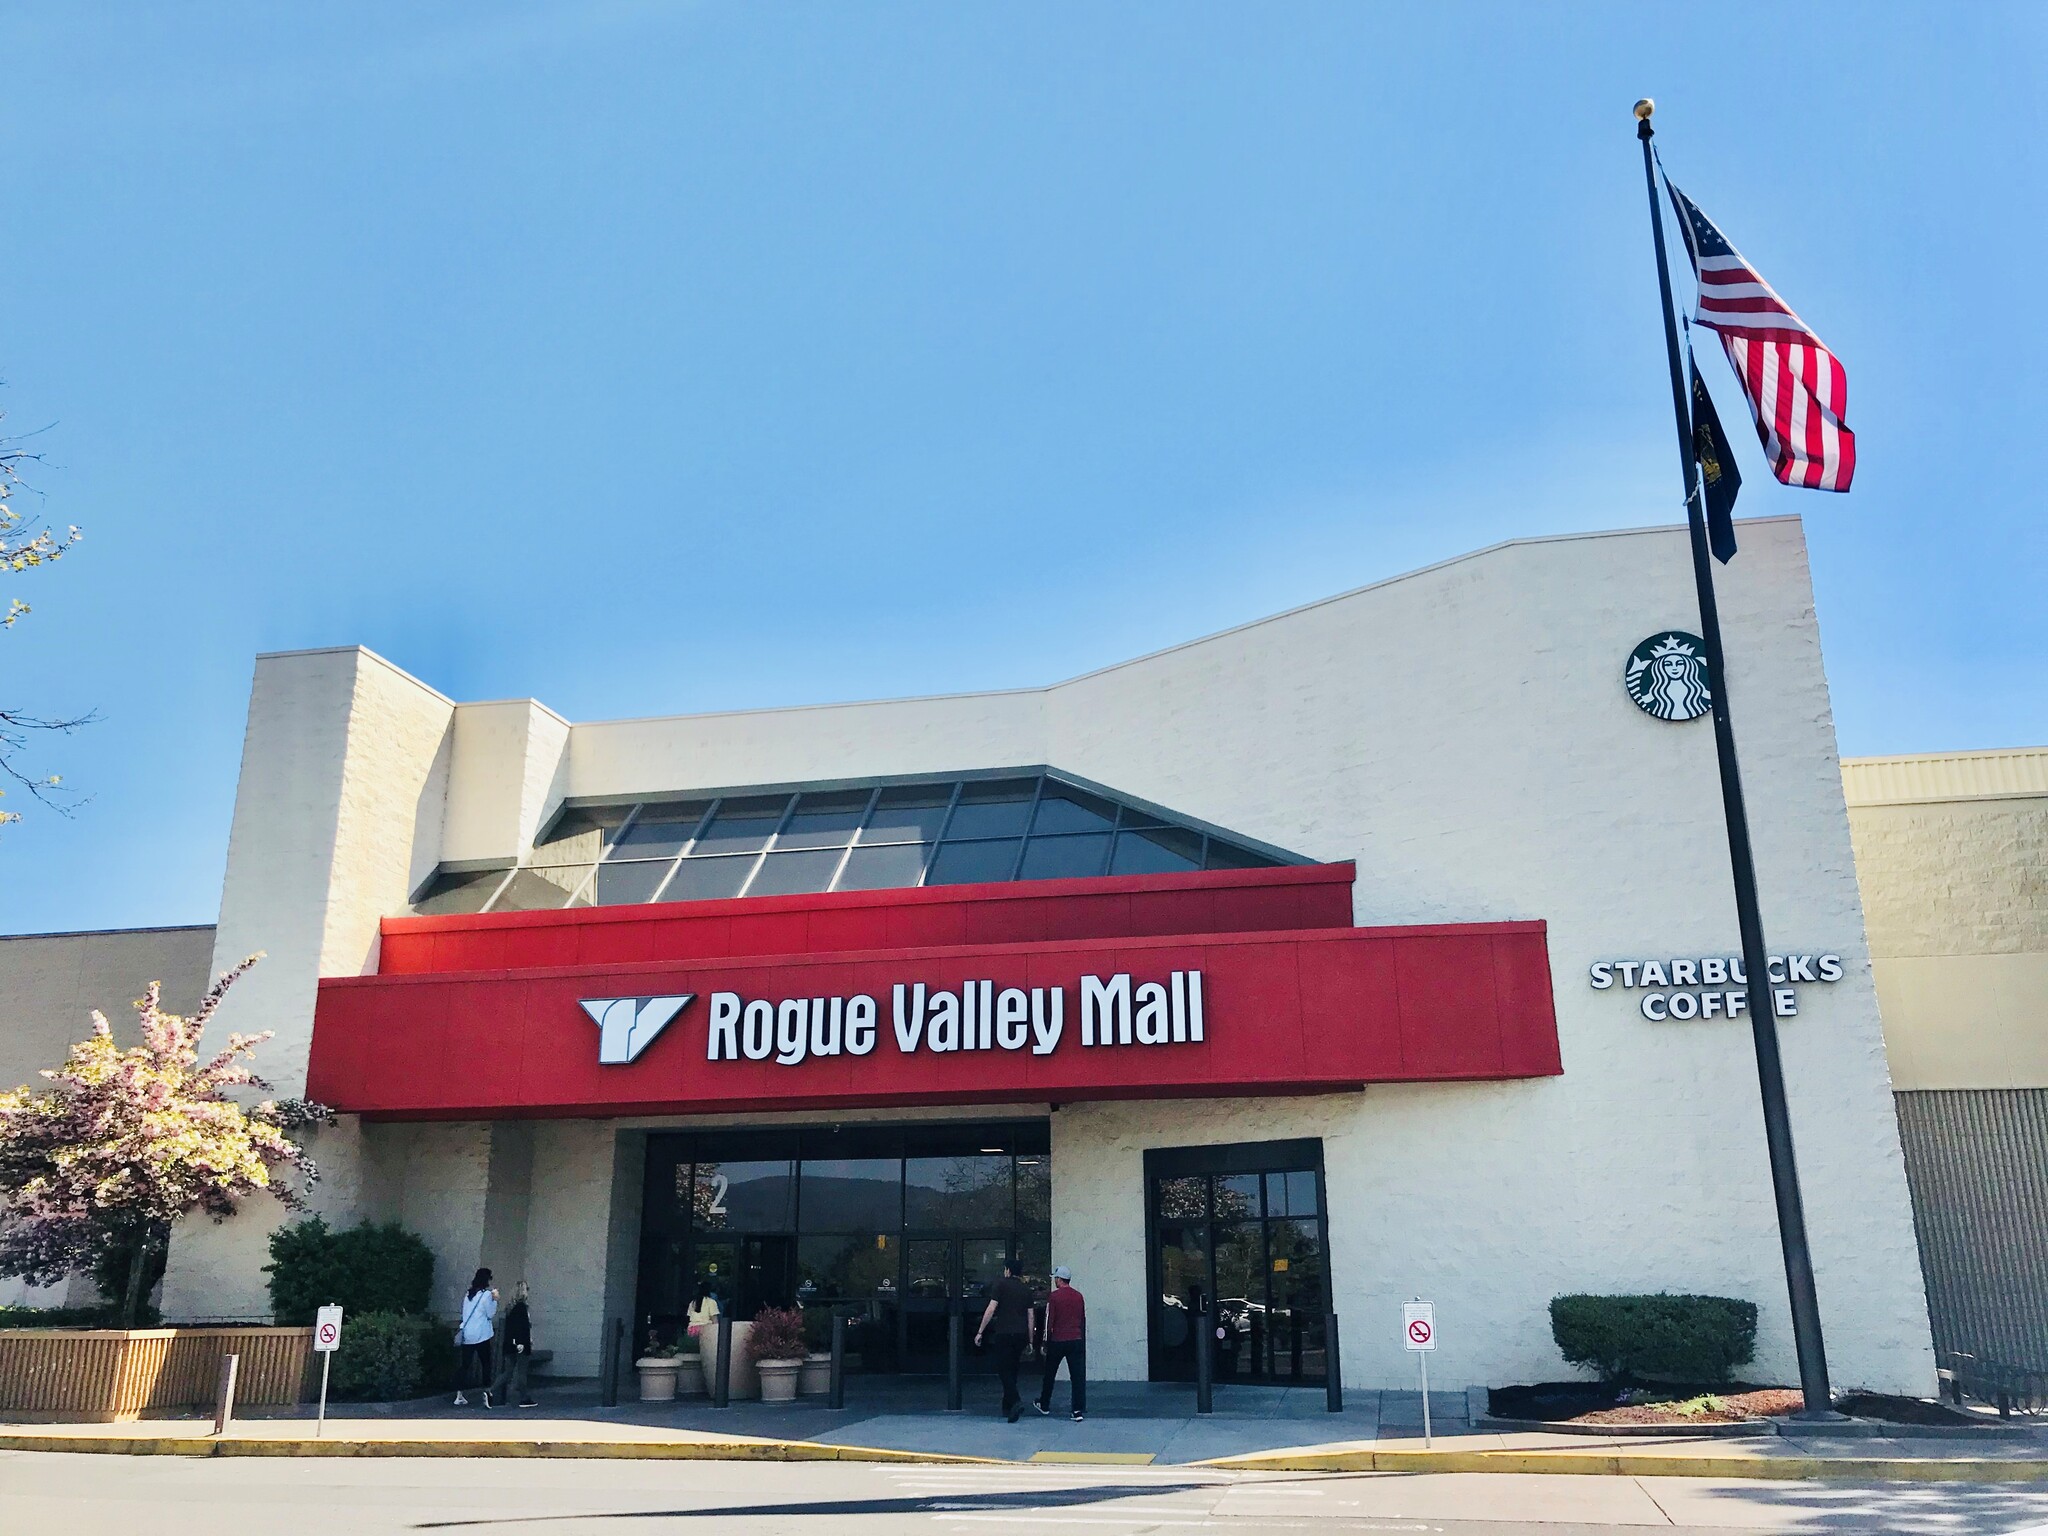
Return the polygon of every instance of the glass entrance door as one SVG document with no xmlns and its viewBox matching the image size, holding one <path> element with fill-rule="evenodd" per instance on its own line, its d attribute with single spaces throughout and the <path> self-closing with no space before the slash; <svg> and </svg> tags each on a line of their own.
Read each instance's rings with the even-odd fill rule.
<svg viewBox="0 0 2048 1536">
<path fill-rule="evenodd" d="M 972 1340 L 988 1291 L 999 1277 L 1011 1243 L 1006 1234 L 962 1237 L 910 1238 L 905 1245 L 907 1283 L 903 1303 L 902 1369 L 909 1372 L 942 1373 L 947 1369 L 948 1313 L 956 1308 L 963 1314 L 964 1369 L 971 1372 L 989 1369 L 987 1358 L 972 1349 Z"/>
<path fill-rule="evenodd" d="M 1321 1161 L 1315 1142 L 1147 1152 L 1148 1269 L 1151 1276 L 1150 1373 L 1154 1380 L 1193 1380 L 1196 1316 L 1205 1311 L 1211 1317 L 1214 1377 L 1219 1382 L 1321 1385 L 1327 1366 L 1325 1339 L 1330 1290 L 1320 1172 L 1301 1164 Z M 1207 1162 L 1215 1171 L 1186 1171 Z"/>
</svg>

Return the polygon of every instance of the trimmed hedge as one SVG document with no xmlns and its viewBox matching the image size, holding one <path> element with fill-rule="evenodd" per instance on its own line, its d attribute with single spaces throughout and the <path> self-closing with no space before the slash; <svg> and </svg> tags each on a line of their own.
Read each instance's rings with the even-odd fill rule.
<svg viewBox="0 0 2048 1536">
<path fill-rule="evenodd" d="M 322 1304 L 339 1303 L 352 1316 L 375 1313 L 416 1314 L 425 1312 L 431 1294 L 434 1256 L 422 1239 L 394 1223 L 333 1231 L 318 1215 L 276 1229 L 269 1242 L 272 1263 L 264 1267 L 274 1316 L 281 1325 L 309 1325 Z"/>
<path fill-rule="evenodd" d="M 402 1401 L 447 1388 L 454 1380 L 456 1360 L 451 1328 L 437 1319 L 389 1312 L 368 1312 L 346 1318 L 332 1366 L 331 1391 L 336 1398 L 379 1401 Z"/>
<path fill-rule="evenodd" d="M 1754 1303 L 1726 1297 L 1662 1294 L 1647 1295 L 1561 1295 L 1550 1301 L 1551 1332 L 1567 1362 L 1596 1370 L 1607 1381 L 1647 1378 L 1693 1383 L 1727 1381 L 1734 1367 L 1753 1359 L 1758 1312 Z"/>
<path fill-rule="evenodd" d="M 10 1306 L 0 1307 L 0 1330 L 55 1328 L 115 1329 L 123 1326 L 118 1305 L 100 1305 L 89 1307 L 44 1307 Z M 156 1310 L 145 1305 L 137 1327 L 155 1327 Z"/>
</svg>

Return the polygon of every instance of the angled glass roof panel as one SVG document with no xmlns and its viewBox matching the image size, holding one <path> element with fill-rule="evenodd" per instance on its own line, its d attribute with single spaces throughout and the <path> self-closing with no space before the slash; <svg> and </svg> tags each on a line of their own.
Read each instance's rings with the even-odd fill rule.
<svg viewBox="0 0 2048 1536">
<path fill-rule="evenodd" d="M 728 797 L 720 801 L 716 811 L 692 850 L 693 856 L 761 850 L 780 824 L 790 801 L 789 795 Z"/>
<path fill-rule="evenodd" d="M 672 858 L 694 837 L 712 803 L 706 800 L 646 804 L 627 826 L 613 839 L 611 859 Z"/>
<path fill-rule="evenodd" d="M 937 838 L 945 822 L 956 786 L 950 782 L 930 785 L 890 786 L 881 790 L 875 807 L 861 831 L 860 843 L 930 842 Z"/>
<path fill-rule="evenodd" d="M 1116 802 L 1049 778 L 1041 794 L 1031 828 L 1033 836 L 1051 834 L 1107 831 L 1115 827 L 1118 808 Z"/>
<path fill-rule="evenodd" d="M 1011 779 L 963 783 L 957 805 L 946 827 L 945 836 L 948 841 L 977 838 L 1021 835 L 1027 828 L 1038 781 L 1034 779 Z"/>
<path fill-rule="evenodd" d="M 909 782 L 852 781 L 655 797 L 636 803 L 573 806 L 559 814 L 516 870 L 438 870 L 412 909 L 422 913 L 488 912 L 991 882 L 1258 867 L 1306 861 L 1068 777 L 1050 769 L 1009 769 Z"/>
<path fill-rule="evenodd" d="M 840 848 L 849 844 L 862 821 L 874 796 L 869 788 L 847 791 L 804 793 L 776 839 L 776 849 L 805 848 Z"/>
</svg>

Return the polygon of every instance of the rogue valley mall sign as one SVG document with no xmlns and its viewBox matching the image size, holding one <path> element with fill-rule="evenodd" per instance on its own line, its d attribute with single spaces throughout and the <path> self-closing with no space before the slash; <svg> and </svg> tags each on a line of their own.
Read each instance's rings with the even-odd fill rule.
<svg viewBox="0 0 2048 1536">
<path fill-rule="evenodd" d="M 892 987 L 892 1036 L 900 1053 L 1005 1050 L 1051 1055 L 1065 1032 L 1067 990 L 1062 987 L 998 987 L 992 978 L 966 982 L 956 991 L 898 982 Z M 738 992 L 720 991 L 710 997 L 706 1060 L 768 1060 L 791 1067 L 811 1057 L 866 1056 L 875 1050 L 879 1037 L 876 999 L 871 995 L 746 1000 Z M 1205 1041 L 1202 973 L 1196 969 L 1133 985 L 1130 973 L 1081 977 L 1079 985 L 1080 1040 L 1083 1045 L 1159 1045 Z M 599 1059 L 603 1064 L 630 1065 L 695 997 L 683 996 L 578 1000 L 600 1030 Z"/>
<path fill-rule="evenodd" d="M 306 1091 L 342 1111 L 383 1118 L 662 1115 L 750 1110 L 1333 1092 L 1372 1082 L 1510 1079 L 1561 1072 L 1545 924 L 1531 921 L 1366 929 L 1353 926 L 1350 864 L 511 913 L 386 919 L 376 974 L 320 980 Z"/>
</svg>

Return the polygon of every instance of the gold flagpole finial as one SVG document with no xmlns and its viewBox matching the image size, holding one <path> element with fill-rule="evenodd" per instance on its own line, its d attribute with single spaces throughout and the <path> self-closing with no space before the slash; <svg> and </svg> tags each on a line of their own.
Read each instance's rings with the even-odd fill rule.
<svg viewBox="0 0 2048 1536">
<path fill-rule="evenodd" d="M 1638 121 L 1647 122 L 1653 114 L 1655 109 L 1655 102 L 1649 98 L 1643 98 L 1636 102 L 1633 109 L 1633 114 Z"/>
</svg>

